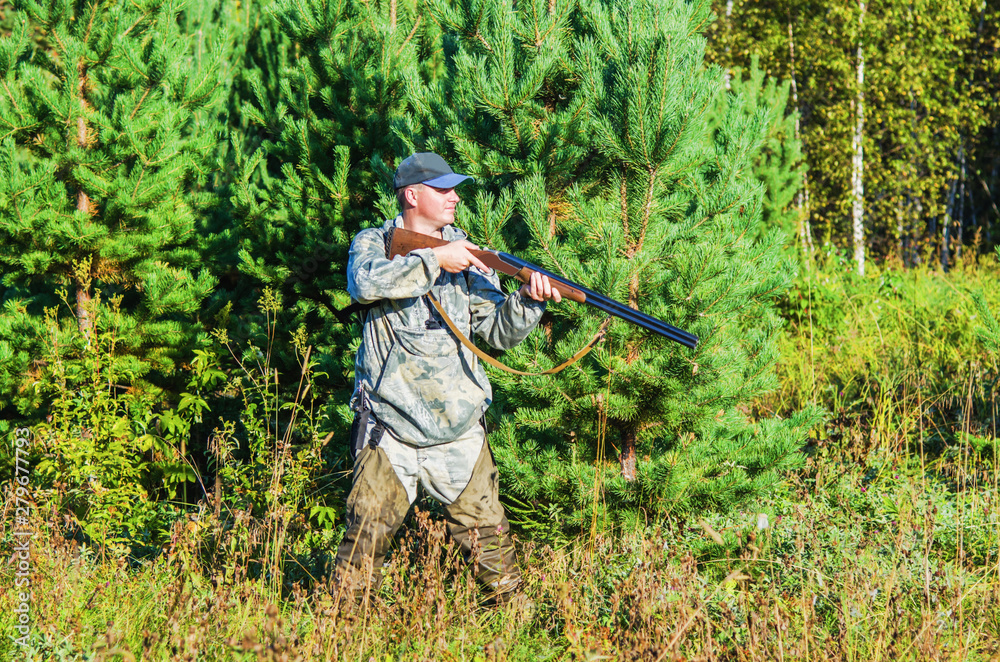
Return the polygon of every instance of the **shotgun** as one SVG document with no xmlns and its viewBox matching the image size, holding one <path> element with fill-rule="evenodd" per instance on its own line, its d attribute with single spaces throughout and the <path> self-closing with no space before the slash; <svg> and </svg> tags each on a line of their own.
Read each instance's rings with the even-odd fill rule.
<svg viewBox="0 0 1000 662">
<path fill-rule="evenodd" d="M 593 306 L 609 314 L 620 318 L 693 349 L 697 345 L 698 337 L 685 331 L 572 282 L 509 254 L 490 250 L 470 251 L 486 265 L 498 271 L 514 277 L 526 284 L 533 272 L 539 272 L 549 278 L 554 288 L 558 289 L 562 297 Z M 392 228 L 387 237 L 387 256 L 390 260 L 399 255 L 405 256 L 415 249 L 439 247 L 448 244 L 445 240 L 400 228 Z"/>
</svg>

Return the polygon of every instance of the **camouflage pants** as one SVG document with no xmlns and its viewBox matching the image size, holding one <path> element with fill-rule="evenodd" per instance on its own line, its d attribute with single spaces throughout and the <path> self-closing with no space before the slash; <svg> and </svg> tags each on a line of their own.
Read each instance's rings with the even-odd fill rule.
<svg viewBox="0 0 1000 662">
<path fill-rule="evenodd" d="M 337 554 L 337 577 L 340 582 L 350 582 L 356 590 L 364 586 L 369 577 L 373 588 L 377 588 L 381 579 L 380 569 L 393 538 L 409 511 L 410 501 L 385 451 L 380 448 L 365 447 L 356 457 L 352 489 L 347 499 L 346 518 L 348 527 Z M 520 574 L 516 564 L 513 545 L 509 535 L 509 525 L 499 498 L 498 473 L 488 443 L 484 441 L 469 482 L 456 499 L 445 507 L 448 532 L 460 546 L 467 562 L 477 564 L 477 579 L 498 597 L 513 591 L 520 582 Z"/>
</svg>

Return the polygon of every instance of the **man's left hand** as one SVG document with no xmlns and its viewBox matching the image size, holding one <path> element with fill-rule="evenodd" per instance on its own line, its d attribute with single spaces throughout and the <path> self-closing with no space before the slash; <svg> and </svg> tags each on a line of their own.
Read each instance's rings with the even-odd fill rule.
<svg viewBox="0 0 1000 662">
<path fill-rule="evenodd" d="M 557 289 L 553 287 L 548 277 L 538 272 L 533 272 L 530 277 L 529 282 L 522 285 L 519 291 L 523 297 L 529 297 L 537 301 L 543 302 L 550 299 L 557 303 L 561 301 L 561 294 Z"/>
</svg>

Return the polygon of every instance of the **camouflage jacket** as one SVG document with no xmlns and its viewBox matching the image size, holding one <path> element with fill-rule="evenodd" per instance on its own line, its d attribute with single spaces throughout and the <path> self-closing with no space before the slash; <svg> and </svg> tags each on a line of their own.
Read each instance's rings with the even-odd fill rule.
<svg viewBox="0 0 1000 662">
<path fill-rule="evenodd" d="M 418 446 L 430 446 L 455 440 L 478 422 L 491 402 L 492 389 L 478 358 L 457 340 L 423 296 L 431 290 L 460 330 L 471 339 L 473 331 L 495 349 L 508 349 L 523 340 L 538 322 L 546 306 L 515 293 L 506 296 L 500 289 L 496 274 L 485 275 L 474 267 L 456 275 L 442 270 L 432 249 L 420 249 L 388 261 L 384 241 L 386 229 L 403 226 L 401 216 L 378 227 L 361 231 L 351 244 L 348 266 L 348 292 L 357 302 L 374 304 L 367 312 L 355 365 L 355 389 L 350 406 L 360 408 L 363 389 L 377 418 L 403 441 Z M 443 228 L 443 238 L 449 241 L 464 239 L 468 235 L 451 225 Z"/>
</svg>

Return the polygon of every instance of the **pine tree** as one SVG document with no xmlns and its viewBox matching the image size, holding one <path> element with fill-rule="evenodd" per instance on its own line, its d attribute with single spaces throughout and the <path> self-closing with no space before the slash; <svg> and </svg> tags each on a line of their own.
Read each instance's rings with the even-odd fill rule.
<svg viewBox="0 0 1000 662">
<path fill-rule="evenodd" d="M 428 6 L 444 32 L 445 74 L 425 85 L 411 80 L 409 89 L 414 119 L 398 130 L 402 137 L 410 136 L 409 148 L 436 150 L 451 156 L 455 167 L 478 178 L 480 190 L 495 194 L 512 182 L 541 173 L 550 191 L 571 184 L 586 156 L 588 95 L 579 91 L 570 60 L 572 21 L 578 4 L 573 0 L 532 0 L 523 4 L 492 0 L 437 0 Z"/>
<path fill-rule="evenodd" d="M 170 375 L 181 350 L 195 340 L 197 308 L 215 284 L 210 274 L 200 268 L 195 239 L 197 210 L 207 201 L 193 191 L 209 174 L 209 157 L 219 137 L 217 126 L 199 124 L 198 113 L 211 108 L 219 88 L 218 64 L 208 43 L 199 62 L 193 62 L 194 43 L 177 28 L 178 5 L 160 0 L 136 3 L 36 2 L 16 2 L 16 28 L 0 42 L 0 72 L 6 93 L 0 96 L 0 194 L 4 308 L 0 322 L 0 354 L 4 356 L 3 401 L 16 405 L 23 413 L 38 402 L 39 390 L 21 385 L 39 382 L 44 345 L 55 342 L 63 359 L 74 361 L 94 343 L 97 332 L 113 331 L 116 342 L 107 367 L 118 383 L 137 386 L 154 374 Z M 44 308 L 58 309 L 59 333 L 54 341 L 42 318 Z"/>
<path fill-rule="evenodd" d="M 218 103 L 195 113 L 193 131 L 217 133 L 220 138 L 206 161 L 211 164 L 210 173 L 193 191 L 206 193 L 198 218 L 198 252 L 205 267 L 220 280 L 210 299 L 203 304 L 203 312 L 213 315 L 233 297 L 222 300 L 238 286 L 237 249 L 233 228 L 233 213 L 228 201 L 236 175 L 231 152 L 231 135 L 256 148 L 262 140 L 242 111 L 246 101 L 252 98 L 247 72 L 261 70 L 253 64 L 255 59 L 273 58 L 264 68 L 270 75 L 269 90 L 278 87 L 273 81 L 279 77 L 284 43 L 275 43 L 272 36 L 275 26 L 254 2 L 246 0 L 203 0 L 196 3 L 186 3 L 177 18 L 181 33 L 190 37 L 192 48 L 191 59 L 194 67 L 218 66 Z M 212 57 L 207 57 L 209 47 L 213 50 Z"/>
<path fill-rule="evenodd" d="M 154 448 L 149 434 L 167 388 L 182 378 L 179 368 L 199 338 L 198 312 L 216 281 L 199 261 L 198 242 L 199 219 L 215 198 L 205 187 L 222 128 L 215 103 L 223 86 L 214 40 L 194 40 L 179 30 L 180 6 L 171 2 L 16 2 L 16 29 L 0 42 L 0 76 L 4 83 L 0 103 L 0 237 L 5 247 L 0 320 L 0 389 L 4 419 L 35 418 L 38 486 L 52 485 L 59 505 L 94 543 L 125 553 L 128 543 L 155 536 L 169 518 L 169 509 L 153 501 L 169 470 L 188 476 L 184 444 Z"/>
<path fill-rule="evenodd" d="M 559 379 L 495 377 L 496 453 L 514 494 L 562 508 L 582 527 L 593 493 L 607 506 L 634 515 L 642 508 L 661 513 L 730 506 L 762 491 L 799 460 L 796 450 L 812 413 L 787 421 L 751 422 L 741 408 L 773 384 L 774 336 L 779 324 L 771 303 L 788 279 L 779 230 L 759 235 L 764 191 L 752 173 L 769 121 L 765 102 L 742 94 L 721 101 L 721 71 L 704 68 L 704 41 L 698 34 L 711 19 L 706 5 L 636 1 L 622 7 L 600 2 L 482 0 L 417 6 L 392 3 L 329 4 L 318 2 L 276 4 L 274 14 L 301 54 L 289 67 L 277 106 L 261 96 L 249 112 L 271 135 L 258 152 L 235 151 L 242 178 L 232 199 L 243 237 L 242 270 L 261 282 L 281 286 L 297 324 L 323 321 L 318 344 L 348 385 L 352 345 L 345 341 L 349 330 L 333 322 L 330 307 L 346 305 L 342 279 L 348 241 L 356 229 L 395 212 L 387 187 L 394 160 L 418 149 L 434 149 L 479 181 L 467 190 L 459 221 L 481 244 L 520 251 L 538 264 L 702 335 L 703 343 L 695 354 L 617 322 L 605 346 Z M 570 354 L 594 334 L 600 319 L 572 304 L 553 306 L 540 331 L 505 358 L 525 369 L 548 367 Z M 620 446 L 620 471 L 603 486 L 597 476 L 613 456 L 599 445 Z M 709 115 L 721 103 L 725 113 L 711 132 Z"/>
<path fill-rule="evenodd" d="M 728 93 L 720 98 L 719 113 L 724 114 L 731 104 L 729 94 L 743 97 L 740 107 L 752 115 L 761 111 L 766 112 L 766 130 L 758 152 L 752 157 L 754 177 L 764 186 L 761 235 L 772 229 L 780 229 L 791 242 L 802 235 L 801 224 L 805 219 L 795 203 L 804 181 L 805 167 L 801 141 L 796 137 L 795 126 L 798 119 L 798 111 L 788 109 L 790 82 L 780 83 L 761 69 L 757 57 L 752 57 L 748 70 L 734 69 L 730 75 Z"/>
<path fill-rule="evenodd" d="M 260 122 L 260 108 L 275 108 L 282 103 L 282 81 L 294 56 L 294 45 L 283 32 L 272 14 L 261 10 L 264 4 L 245 0 L 209 0 L 187 5 L 179 18 L 182 31 L 194 40 L 196 61 L 203 57 L 205 44 L 214 44 L 220 65 L 220 102 L 208 113 L 199 113 L 199 122 L 216 124 L 224 133 L 209 161 L 214 165 L 201 190 L 208 193 L 210 202 L 199 216 L 198 251 L 204 265 L 220 281 L 202 307 L 202 318 L 217 328 L 223 320 L 234 337 L 242 340 L 264 333 L 265 315 L 260 311 L 261 282 L 240 272 L 240 252 L 244 238 L 243 210 L 234 207 L 233 198 L 237 190 L 260 185 L 272 176 L 263 166 L 245 174 L 240 164 L 245 162 L 243 155 L 255 153 L 271 136 L 268 125 Z"/>
<path fill-rule="evenodd" d="M 524 256 L 539 265 L 700 335 L 703 341 L 694 353 L 618 321 L 607 339 L 586 361 L 557 377 L 517 378 L 495 374 L 496 454 L 512 493 L 525 504 L 537 502 L 561 510 L 577 528 L 583 526 L 605 508 L 627 519 L 640 512 L 681 513 L 707 507 L 725 508 L 760 493 L 799 461 L 798 446 L 815 413 L 805 412 L 788 421 L 752 421 L 742 412 L 754 397 L 774 386 L 775 334 L 780 325 L 772 304 L 789 279 L 790 268 L 781 257 L 782 232 L 773 230 L 758 238 L 765 190 L 753 177 L 753 164 L 768 126 L 768 113 L 744 94 L 721 99 L 722 71 L 704 67 L 704 40 L 699 34 L 711 19 L 707 5 L 636 0 L 626 3 L 586 2 L 562 23 L 573 28 L 572 39 L 532 51 L 530 36 L 549 34 L 533 28 L 547 12 L 554 23 L 562 4 L 490 2 L 473 3 L 449 28 L 455 55 L 446 66 L 470 75 L 452 77 L 440 107 L 453 108 L 440 147 L 476 168 L 475 157 L 489 164 L 477 172 L 497 194 L 476 196 L 461 221 L 490 245 L 526 232 L 531 237 Z M 593 334 L 600 319 L 569 303 L 551 307 L 542 329 L 504 359 L 525 370 L 548 368 L 570 355 Z M 726 110 L 714 133 L 708 130 L 710 115 L 718 103 Z M 609 471 L 610 446 L 618 448 L 619 471 Z M 558 52 L 549 65 L 541 53 Z"/>
<path fill-rule="evenodd" d="M 302 328 L 308 335 L 319 378 L 313 396 L 328 396 L 330 427 L 344 433 L 351 422 L 347 404 L 353 383 L 353 362 L 358 333 L 353 320 L 338 318 L 337 311 L 350 305 L 346 284 L 347 250 L 356 231 L 396 214 L 390 175 L 404 149 L 393 131 L 407 114 L 406 80 L 412 76 L 433 75 L 433 61 L 420 61 L 418 50 L 425 48 L 426 31 L 434 28 L 413 2 L 344 2 L 280 0 L 269 7 L 271 48 L 246 66 L 245 77 L 252 96 L 241 108 L 259 144 L 234 135 L 232 155 L 237 176 L 230 197 L 235 221 L 232 240 L 237 252 L 240 278 L 259 288 L 272 287 L 284 303 L 276 333 L 283 338 Z M 295 357 L 280 355 L 275 360 L 283 369 L 296 370 Z"/>
</svg>

